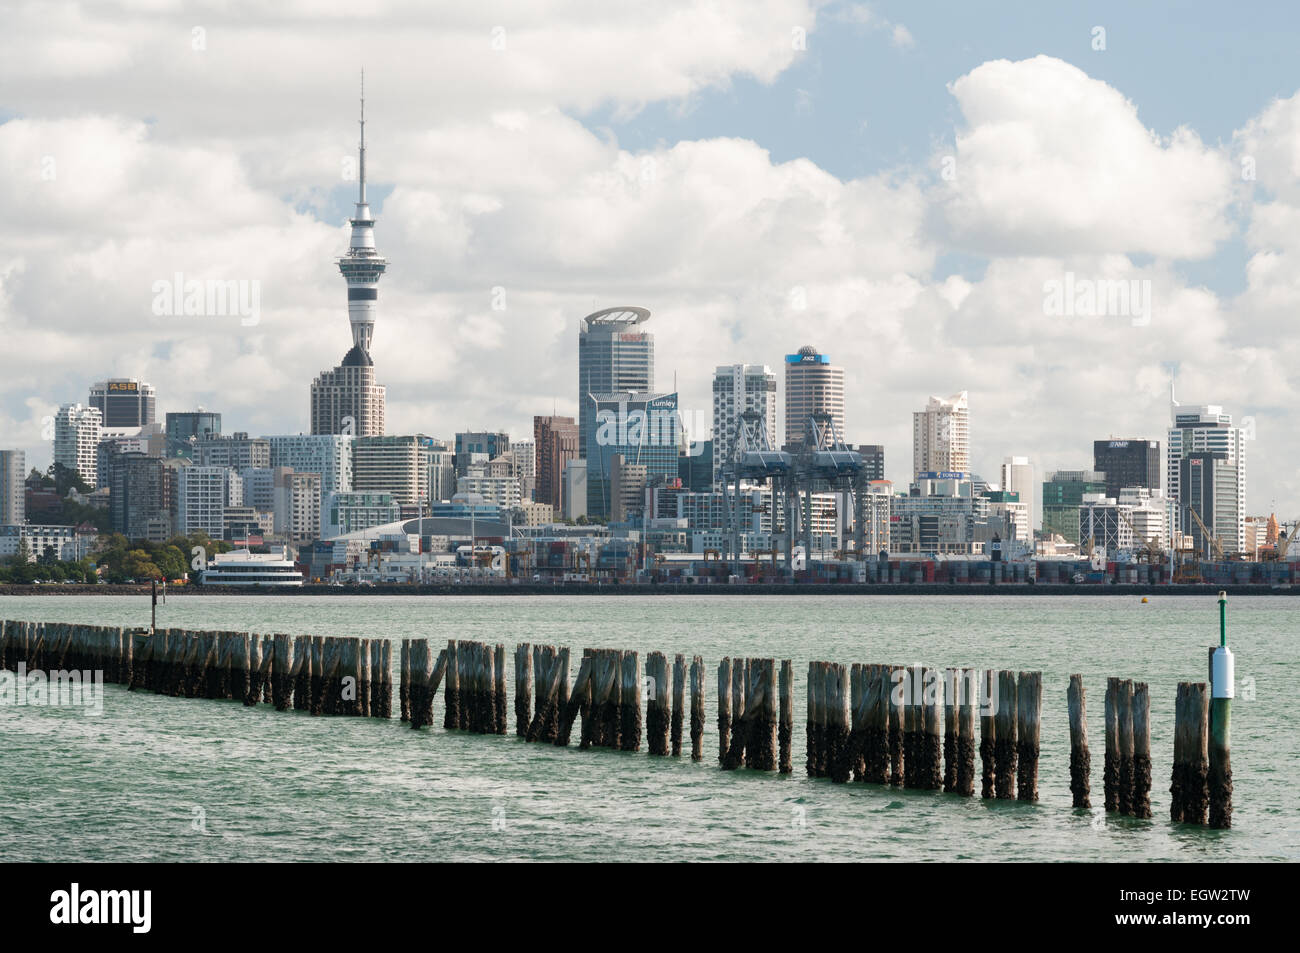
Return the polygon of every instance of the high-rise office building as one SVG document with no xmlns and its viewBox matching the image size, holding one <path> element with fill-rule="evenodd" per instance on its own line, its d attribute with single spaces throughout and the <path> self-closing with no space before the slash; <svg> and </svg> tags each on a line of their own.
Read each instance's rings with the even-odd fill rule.
<svg viewBox="0 0 1300 953">
<path fill-rule="evenodd" d="M 102 411 L 98 408 L 84 406 L 80 404 L 65 404 L 59 408 L 55 418 L 53 458 L 54 462 L 76 472 L 84 482 L 93 487 L 97 484 L 97 451 L 102 429 Z"/>
<path fill-rule="evenodd" d="M 374 234 L 375 221 L 366 198 L 364 93 L 361 102 L 359 161 L 359 192 L 354 214 L 350 220 L 351 234 L 348 253 L 337 260 L 340 272 L 347 282 L 349 315 L 353 344 L 338 367 L 325 371 L 313 382 L 311 390 L 311 428 L 313 434 L 342 434 L 360 437 L 384 435 L 386 388 L 375 380 L 374 364 L 370 354 L 378 303 L 378 282 L 386 270 L 387 262 L 376 250 Z"/>
<path fill-rule="evenodd" d="M 265 438 L 251 438 L 247 433 L 237 432 L 230 435 L 214 435 L 203 438 L 194 443 L 193 461 L 200 467 L 223 467 L 236 470 L 251 468 L 266 468 L 271 466 L 271 454 L 269 441 Z"/>
<path fill-rule="evenodd" d="M 968 392 L 963 391 L 946 398 L 931 396 L 924 411 L 914 412 L 913 453 L 913 475 L 924 472 L 970 472 Z"/>
<path fill-rule="evenodd" d="M 1071 543 L 1080 544 L 1078 514 L 1085 495 L 1104 495 L 1104 474 L 1094 471 L 1070 471 L 1063 470 L 1054 472 L 1042 486 L 1042 529 L 1049 538 L 1053 534 L 1058 534 Z"/>
<path fill-rule="evenodd" d="M 291 471 L 287 468 L 276 468 L 272 471 L 274 483 L 273 493 L 274 531 L 297 545 L 320 538 L 322 526 L 321 519 L 322 511 L 321 476 L 317 473 Z"/>
<path fill-rule="evenodd" d="M 534 416 L 535 469 L 536 477 L 534 497 L 535 502 L 551 505 L 556 513 L 562 510 L 564 468 L 568 461 L 578 458 L 579 449 L 579 427 L 572 417 L 552 416 Z"/>
<path fill-rule="evenodd" d="M 428 503 L 430 454 L 433 447 L 432 439 L 423 435 L 358 437 L 353 446 L 353 489 L 358 492 L 390 492 L 398 505 L 422 505 Z"/>
<path fill-rule="evenodd" d="M 510 434 L 503 432 L 487 432 L 465 431 L 456 433 L 454 440 L 456 475 L 462 476 L 466 475 L 470 467 L 477 464 L 484 464 L 510 451 Z"/>
<path fill-rule="evenodd" d="M 314 472 L 322 475 L 322 493 L 347 492 L 353 490 L 353 459 L 352 446 L 354 438 L 341 435 L 271 435 L 265 438 L 270 447 L 270 467 L 287 467 L 299 472 Z"/>
<path fill-rule="evenodd" d="M 1025 527 L 1028 533 L 1026 540 L 1032 539 L 1034 529 L 1038 527 L 1036 499 L 1037 488 L 1034 481 L 1034 467 L 1027 456 L 1005 456 L 1001 468 L 1001 488 L 1003 492 L 1017 494 L 1018 502 L 1024 507 Z"/>
<path fill-rule="evenodd" d="M 661 394 L 619 392 L 606 394 L 591 394 L 588 398 L 592 406 L 588 414 L 589 428 L 587 435 L 587 516 L 609 518 L 613 512 L 611 476 L 614 456 L 621 453 L 625 465 L 646 467 L 646 482 L 677 480 L 681 432 L 676 393 Z"/>
<path fill-rule="evenodd" d="M 1142 487 L 1159 491 L 1161 484 L 1161 463 L 1160 442 L 1143 439 L 1108 439 L 1094 441 L 1094 469 L 1106 475 L 1106 497 L 1118 499 L 1123 488 Z"/>
<path fill-rule="evenodd" d="M 819 352 L 812 346 L 804 346 L 795 354 L 785 355 L 785 423 L 784 446 L 792 446 L 802 443 L 806 424 L 810 416 L 816 414 L 830 414 L 839 439 L 846 443 L 844 410 L 845 406 L 844 370 L 831 364 L 829 357 Z"/>
<path fill-rule="evenodd" d="M 1176 529 L 1199 540 L 1202 535 L 1187 509 L 1192 508 L 1218 540 L 1225 554 L 1240 552 L 1244 548 L 1246 475 L 1246 430 L 1232 426 L 1232 419 L 1219 405 L 1182 406 L 1170 392 L 1172 424 L 1167 434 L 1166 463 L 1167 496 L 1174 501 Z M 1184 481 L 1190 473 L 1189 467 L 1196 467 L 1196 487 L 1184 488 Z M 1198 464 L 1188 464 L 1187 460 L 1195 456 L 1202 461 Z"/>
<path fill-rule="evenodd" d="M 722 482 L 724 472 L 733 461 L 738 424 L 743 413 L 752 412 L 759 415 L 771 447 L 778 446 L 776 402 L 777 392 L 777 379 L 775 373 L 766 365 L 744 364 L 717 366 L 713 380 L 713 392 L 712 481 L 716 486 Z"/>
<path fill-rule="evenodd" d="M 864 445 L 854 448 L 859 454 L 863 462 L 865 479 L 869 481 L 885 481 L 885 453 L 883 445 Z"/>
<path fill-rule="evenodd" d="M 202 532 L 214 540 L 223 539 L 225 534 L 225 513 L 227 506 L 242 505 L 242 488 L 232 488 L 232 480 L 239 480 L 239 475 L 224 467 L 216 466 L 182 466 L 177 470 L 176 491 L 176 532 L 186 535 Z"/>
<path fill-rule="evenodd" d="M 177 467 L 166 465 L 173 462 L 139 453 L 113 451 L 109 456 L 106 467 L 109 491 L 109 510 L 113 530 L 132 540 L 143 539 L 164 540 L 173 534 L 172 508 L 176 493 Z"/>
<path fill-rule="evenodd" d="M 648 320 L 651 312 L 640 307 L 615 307 L 596 312 L 584 318 L 580 324 L 578 360 L 579 456 L 587 460 L 590 450 L 587 441 L 592 429 L 591 415 L 596 411 L 590 395 L 629 392 L 648 393 L 654 390 L 654 341 L 651 333 L 636 329 Z"/>
<path fill-rule="evenodd" d="M 165 417 L 166 447 L 166 456 L 170 458 L 192 458 L 193 445 L 200 440 L 221 434 L 221 413 L 207 412 L 201 408 L 193 412 L 168 412 Z"/>
<path fill-rule="evenodd" d="M 25 522 L 25 454 L 24 450 L 0 450 L 0 525 L 17 525 Z"/>
<path fill-rule="evenodd" d="M 150 384 L 131 378 L 116 378 L 94 383 L 90 389 L 88 404 L 101 412 L 101 426 L 107 430 L 141 427 L 155 422 L 155 388 Z"/>
</svg>

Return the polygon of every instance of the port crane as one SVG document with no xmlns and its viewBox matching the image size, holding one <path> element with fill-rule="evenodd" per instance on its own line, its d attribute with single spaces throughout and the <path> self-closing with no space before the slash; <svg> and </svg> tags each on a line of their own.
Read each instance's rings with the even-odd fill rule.
<svg viewBox="0 0 1300 953">
<path fill-rule="evenodd" d="M 1290 531 L 1280 536 L 1272 551 L 1264 553 L 1263 559 L 1270 561 L 1285 561 L 1288 550 L 1297 533 L 1300 532 L 1300 518 L 1292 522 Z"/>
<path fill-rule="evenodd" d="M 1209 530 L 1204 523 L 1195 510 L 1189 506 L 1186 510 L 1190 515 L 1197 526 L 1203 534 L 1203 538 L 1209 540 L 1212 546 L 1216 559 L 1221 562 L 1225 560 L 1224 551 L 1218 537 Z"/>
</svg>

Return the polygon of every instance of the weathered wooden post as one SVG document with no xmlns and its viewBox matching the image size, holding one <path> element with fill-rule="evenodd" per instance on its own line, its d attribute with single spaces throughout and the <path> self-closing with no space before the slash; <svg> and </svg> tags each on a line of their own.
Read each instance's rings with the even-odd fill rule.
<svg viewBox="0 0 1300 953">
<path fill-rule="evenodd" d="M 819 777 L 817 766 L 818 762 L 819 727 L 818 696 L 820 692 L 821 677 L 820 662 L 810 661 L 808 667 L 808 673 L 806 709 L 806 772 L 809 777 Z"/>
<path fill-rule="evenodd" d="M 641 683 L 639 659 L 639 654 L 634 651 L 624 651 L 622 661 L 622 692 L 620 701 L 622 707 L 621 730 L 621 751 L 640 751 L 642 731 Z"/>
<path fill-rule="evenodd" d="M 1133 809 L 1134 763 L 1133 729 L 1132 708 L 1133 686 L 1131 680 L 1121 679 L 1118 684 L 1118 693 L 1116 697 L 1116 716 L 1119 754 L 1118 803 L 1118 812 L 1123 815 L 1132 815 Z"/>
<path fill-rule="evenodd" d="M 974 724 L 978 690 L 978 670 L 972 668 L 958 670 L 957 727 L 957 774 L 955 792 L 964 797 L 973 797 L 974 791 L 975 763 L 976 746 Z"/>
<path fill-rule="evenodd" d="M 532 646 L 527 643 L 518 643 L 515 652 L 515 694 L 514 703 L 516 722 L 516 734 L 520 737 L 526 737 L 531 719 L 531 702 L 533 690 Z"/>
<path fill-rule="evenodd" d="M 888 730 L 890 761 L 890 785 L 897 787 L 902 786 L 905 780 L 904 723 L 906 685 L 907 677 L 905 668 L 900 666 L 889 666 L 890 683 L 889 688 Z"/>
<path fill-rule="evenodd" d="M 1208 767 L 1209 823 L 1212 828 L 1231 828 L 1233 788 L 1230 751 L 1231 702 L 1235 694 L 1235 664 L 1233 655 L 1226 643 L 1226 592 L 1219 591 L 1220 622 L 1220 645 L 1210 650 L 1210 678 L 1211 698 L 1209 716 Z"/>
<path fill-rule="evenodd" d="M 1103 773 L 1104 807 L 1105 812 L 1115 812 L 1119 810 L 1120 771 L 1119 710 L 1120 678 L 1116 677 L 1108 677 L 1104 705 L 1105 733 L 1105 747 Z"/>
<path fill-rule="evenodd" d="M 459 657 L 457 640 L 448 640 L 446 654 L 444 704 L 445 708 L 444 719 L 444 729 L 449 730 L 459 729 L 461 723 L 460 672 Z"/>
<path fill-rule="evenodd" d="M 681 653 L 677 653 L 674 658 L 673 671 L 673 696 L 671 714 L 670 734 L 671 752 L 674 757 L 681 756 L 684 716 L 686 671 L 684 657 Z"/>
<path fill-rule="evenodd" d="M 733 659 L 732 664 L 731 707 L 731 723 L 730 738 L 726 756 L 723 762 L 723 769 L 732 770 L 743 764 L 747 729 L 747 719 L 749 714 L 747 692 L 748 685 L 749 659 Z"/>
<path fill-rule="evenodd" d="M 668 705 L 669 691 L 666 656 L 661 652 L 656 651 L 648 654 L 646 661 L 646 688 L 648 692 L 646 718 L 647 751 L 651 755 L 666 756 L 669 751 L 670 714 Z"/>
<path fill-rule="evenodd" d="M 924 668 L 923 672 L 922 723 L 922 759 L 923 767 L 922 788 L 937 790 L 943 787 L 944 773 L 942 751 L 940 708 L 943 686 L 939 670 L 934 668 Z"/>
<path fill-rule="evenodd" d="M 1017 687 L 1017 736 L 1018 772 L 1017 780 L 1018 800 L 1035 803 L 1038 799 L 1038 766 L 1040 747 L 1042 684 L 1040 672 L 1020 672 Z"/>
<path fill-rule="evenodd" d="M 833 783 L 845 783 L 850 780 L 852 773 L 851 759 L 849 755 L 849 742 L 850 727 L 848 707 L 848 672 L 844 665 L 839 663 L 829 663 L 828 668 L 829 680 L 827 697 L 829 702 L 828 711 L 828 769 Z"/>
<path fill-rule="evenodd" d="M 730 701 L 732 670 L 732 660 L 728 657 L 721 659 L 718 669 L 718 712 L 717 717 L 719 746 L 718 763 L 725 762 L 729 745 L 730 723 L 731 716 L 730 709 Z"/>
<path fill-rule="evenodd" d="M 1014 799 L 1015 793 L 1017 758 L 1017 697 L 1015 672 L 1003 670 L 998 672 L 998 708 L 996 717 L 995 762 L 997 799 Z"/>
<path fill-rule="evenodd" d="M 1086 695 L 1081 674 L 1071 674 L 1067 693 L 1067 701 L 1071 748 L 1070 759 L 1070 786 L 1073 808 L 1090 808 L 1090 754 L 1088 744 L 1086 707 Z"/>
<path fill-rule="evenodd" d="M 411 641 L 408 637 L 401 640 L 399 663 L 399 688 L 400 722 L 409 722 L 410 714 L 410 686 L 411 680 L 410 647 Z"/>
<path fill-rule="evenodd" d="M 998 679 L 996 670 L 989 669 L 984 671 L 981 681 L 980 716 L 981 737 L 980 744 L 980 752 L 982 771 L 982 780 L 981 796 L 985 799 L 996 798 L 997 769 L 996 760 L 996 735 L 997 727 L 996 714 L 998 707 Z"/>
<path fill-rule="evenodd" d="M 1146 683 L 1135 683 L 1132 700 L 1133 775 L 1132 816 L 1146 819 L 1152 816 L 1150 804 L 1151 772 L 1149 712 L 1150 708 L 1149 691 Z"/>
<path fill-rule="evenodd" d="M 705 722 L 704 699 L 704 668 L 701 656 L 693 656 L 691 666 L 691 728 L 692 760 L 698 762 L 703 760 L 703 734 Z"/>
<path fill-rule="evenodd" d="M 793 725 L 793 675 L 792 660 L 786 659 L 781 661 L 779 676 L 780 709 L 778 730 L 779 750 L 779 773 L 792 774 L 792 756 L 791 752 Z"/>
<path fill-rule="evenodd" d="M 1208 786 L 1208 703 L 1205 683 L 1179 683 L 1175 723 L 1174 765 L 1171 787 L 1171 820 L 1194 824 L 1205 824 L 1209 797 Z"/>
<path fill-rule="evenodd" d="M 866 683 L 864 704 L 866 709 L 866 718 L 864 726 L 864 779 L 867 783 L 887 784 L 889 780 L 889 747 L 888 730 L 890 683 L 888 666 L 873 663 L 867 666 L 864 678 Z"/>
<path fill-rule="evenodd" d="M 494 696 L 496 705 L 495 710 L 495 734 L 507 734 L 507 696 L 505 682 L 504 643 L 497 643 L 494 647 Z"/>
<path fill-rule="evenodd" d="M 943 710 L 944 718 L 944 762 L 943 791 L 949 793 L 956 791 L 957 765 L 957 709 L 956 696 L 958 681 L 957 669 L 949 667 L 945 669 Z"/>
</svg>

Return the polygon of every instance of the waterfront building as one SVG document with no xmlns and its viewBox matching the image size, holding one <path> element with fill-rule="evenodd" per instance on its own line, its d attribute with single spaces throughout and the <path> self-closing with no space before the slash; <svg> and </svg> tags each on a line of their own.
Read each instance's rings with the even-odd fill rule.
<svg viewBox="0 0 1300 953">
<path fill-rule="evenodd" d="M 1043 511 L 1042 529 L 1046 537 L 1056 534 L 1076 545 L 1080 545 L 1078 511 L 1086 494 L 1105 494 L 1105 476 L 1097 471 L 1075 470 L 1061 470 L 1053 473 L 1042 485 Z"/>
<path fill-rule="evenodd" d="M 719 365 L 715 370 L 712 388 L 713 403 L 712 470 L 712 484 L 717 487 L 723 480 L 723 472 L 733 461 L 738 424 L 743 413 L 750 412 L 757 413 L 763 422 L 768 440 L 774 448 L 778 445 L 776 401 L 777 389 L 777 376 L 767 365 L 747 364 Z"/>
<path fill-rule="evenodd" d="M 925 409 L 913 413 L 913 473 L 959 471 L 970 471 L 968 391 L 964 391 L 945 398 L 931 396 Z"/>
<path fill-rule="evenodd" d="M 602 310 L 589 315 L 580 322 L 578 354 L 579 457 L 588 460 L 595 451 L 590 441 L 594 428 L 593 417 L 597 409 L 592 395 L 628 392 L 648 393 L 654 391 L 654 340 L 652 334 L 638 328 L 650 318 L 650 311 L 639 307 L 616 307 Z M 594 475 L 598 468 L 592 466 L 590 475 Z"/>
<path fill-rule="evenodd" d="M 194 446 L 199 440 L 221 435 L 221 413 L 204 411 L 200 408 L 192 412 L 168 412 L 165 416 L 166 456 L 170 458 L 192 458 Z"/>
<path fill-rule="evenodd" d="M 25 509 L 25 481 L 27 476 L 24 451 L 16 449 L 0 450 L 0 525 L 10 526 L 24 523 L 26 518 Z"/>
<path fill-rule="evenodd" d="M 63 404 L 55 415 L 53 458 L 54 462 L 76 472 L 82 480 L 93 488 L 97 485 L 97 449 L 101 439 L 102 423 L 102 411 L 98 408 L 75 404 Z"/>
<path fill-rule="evenodd" d="M 554 522 L 554 509 L 550 504 L 534 502 L 526 502 L 521 504 L 519 508 L 522 513 L 522 525 L 530 527 L 545 526 Z"/>
<path fill-rule="evenodd" d="M 1108 557 L 1113 557 L 1118 551 L 1134 549 L 1134 536 L 1131 526 L 1131 507 L 1101 493 L 1085 493 L 1078 509 L 1078 539 L 1081 547 L 1086 551 L 1091 542 L 1092 548 L 1104 551 Z"/>
<path fill-rule="evenodd" d="M 534 500 L 539 503 L 549 504 L 558 511 L 563 507 L 563 477 L 565 466 L 570 461 L 579 457 L 579 427 L 572 417 L 554 416 L 534 416 L 535 482 Z"/>
<path fill-rule="evenodd" d="M 0 560 L 7 560 L 19 555 L 25 541 L 29 563 L 48 559 L 73 562 L 86 558 L 92 550 L 98 535 L 93 527 L 21 523 L 0 525 Z"/>
<path fill-rule="evenodd" d="M 200 580 L 205 585 L 264 587 L 282 588 L 287 587 L 301 587 L 303 583 L 302 573 L 296 569 L 294 562 L 289 556 L 288 547 L 282 547 L 267 553 L 252 553 L 247 548 L 214 555 L 208 560 L 206 569 L 200 573 Z"/>
<path fill-rule="evenodd" d="M 843 369 L 832 365 L 829 356 L 821 353 L 813 346 L 803 346 L 797 353 L 785 355 L 785 429 L 783 446 L 790 447 L 803 444 L 805 425 L 811 415 L 825 414 L 830 416 L 840 440 L 847 442 L 845 435 L 845 390 Z"/>
<path fill-rule="evenodd" d="M 90 388 L 88 404 L 100 411 L 102 428 L 107 429 L 142 427 L 155 422 L 156 395 L 153 385 L 132 378 L 113 378 L 95 383 Z"/>
</svg>

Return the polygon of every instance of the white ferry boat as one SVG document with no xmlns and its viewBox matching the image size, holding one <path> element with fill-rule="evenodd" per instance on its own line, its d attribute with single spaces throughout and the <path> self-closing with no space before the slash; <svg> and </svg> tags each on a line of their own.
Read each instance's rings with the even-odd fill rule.
<svg viewBox="0 0 1300 953">
<path fill-rule="evenodd" d="M 203 585 L 284 587 L 301 587 L 304 581 L 302 573 L 297 570 L 285 547 L 266 553 L 253 553 L 247 549 L 238 549 L 215 555 L 200 574 Z"/>
</svg>

